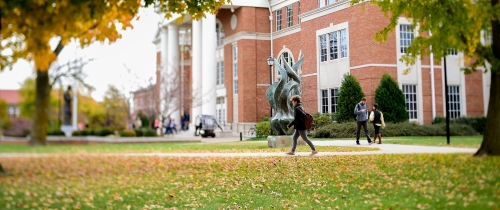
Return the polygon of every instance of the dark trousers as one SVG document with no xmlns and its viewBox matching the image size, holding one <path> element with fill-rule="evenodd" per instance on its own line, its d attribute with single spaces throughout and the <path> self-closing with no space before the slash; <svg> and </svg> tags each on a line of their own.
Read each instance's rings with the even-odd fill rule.
<svg viewBox="0 0 500 210">
<path fill-rule="evenodd" d="M 313 151 L 316 150 L 314 146 L 306 134 L 306 130 L 295 130 L 295 131 L 293 135 L 293 141 L 292 152 L 295 152 L 297 146 L 299 134 L 301 136 L 304 141 L 308 144 Z"/>
<path fill-rule="evenodd" d="M 369 143 L 371 143 L 371 139 L 369 135 L 368 126 L 366 119 L 365 121 L 357 121 L 357 125 L 356 138 L 356 143 L 359 144 L 360 134 L 361 126 L 363 126 L 365 134 Z"/>
</svg>

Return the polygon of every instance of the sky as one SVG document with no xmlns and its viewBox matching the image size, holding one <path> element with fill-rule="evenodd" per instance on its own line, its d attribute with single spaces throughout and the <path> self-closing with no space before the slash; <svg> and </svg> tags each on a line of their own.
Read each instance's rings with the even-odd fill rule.
<svg viewBox="0 0 500 210">
<path fill-rule="evenodd" d="M 155 77 L 156 65 L 156 47 L 152 42 L 158 26 L 159 15 L 155 13 L 153 8 L 144 8 L 139 11 L 140 19 L 133 22 L 134 29 L 130 29 L 122 32 L 122 39 L 112 44 L 95 43 L 86 48 L 81 49 L 74 43 L 68 44 L 59 55 L 58 62 L 64 63 L 75 58 L 94 58 L 94 60 L 82 69 L 87 76 L 84 82 L 96 88 L 91 95 L 96 101 L 102 101 L 105 92 L 109 85 L 113 85 L 122 91 L 127 94 L 141 87 L 146 87 L 149 83 L 149 79 Z M 15 64 L 12 70 L 6 69 L 0 73 L 0 89 L 19 89 L 23 81 L 29 77 L 34 77 L 33 64 L 23 60 Z M 65 81 L 62 86 L 73 85 L 71 81 Z M 130 74 L 127 70 L 126 66 L 130 69 Z"/>
</svg>

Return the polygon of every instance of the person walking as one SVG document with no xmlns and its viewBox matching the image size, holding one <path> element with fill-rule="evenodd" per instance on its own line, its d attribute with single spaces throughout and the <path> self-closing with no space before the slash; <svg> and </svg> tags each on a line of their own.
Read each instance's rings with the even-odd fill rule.
<svg viewBox="0 0 500 210">
<path fill-rule="evenodd" d="M 375 143 L 377 139 L 377 136 L 379 139 L 379 143 L 377 144 L 382 144 L 381 136 L 380 132 L 380 128 L 384 129 L 385 128 L 385 124 L 383 116 L 383 113 L 378 110 L 378 104 L 375 103 L 373 106 L 372 111 L 370 115 L 369 120 L 371 122 L 373 122 L 375 132 L 373 142 Z"/>
<path fill-rule="evenodd" d="M 311 142 L 306 134 L 305 119 L 305 113 L 302 102 L 301 103 L 301 98 L 299 95 L 295 95 L 290 98 L 294 108 L 294 120 L 287 125 L 287 128 L 294 126 L 295 131 L 293 135 L 293 143 L 292 148 L 290 152 L 286 153 L 288 155 L 295 155 L 295 151 L 297 146 L 299 134 L 305 142 L 309 145 L 312 150 L 311 156 L 317 154 L 318 152 L 312 142 Z"/>
<path fill-rule="evenodd" d="M 360 132 L 361 126 L 363 126 L 365 134 L 370 145 L 372 144 L 372 142 L 369 135 L 367 120 L 368 120 L 368 110 L 365 97 L 363 97 L 360 103 L 357 104 L 354 109 L 354 113 L 356 116 L 357 127 L 356 136 L 356 145 L 360 145 L 359 141 L 360 137 Z"/>
<path fill-rule="evenodd" d="M 172 120 L 171 119 L 169 115 L 164 121 L 163 127 L 164 125 L 165 129 L 165 135 L 172 134 L 173 134 L 170 126 Z"/>
<path fill-rule="evenodd" d="M 172 134 L 174 134 L 173 132 L 174 130 L 177 135 L 178 131 L 176 128 L 176 125 L 175 120 L 171 120 L 170 123 L 170 129 Z"/>
</svg>

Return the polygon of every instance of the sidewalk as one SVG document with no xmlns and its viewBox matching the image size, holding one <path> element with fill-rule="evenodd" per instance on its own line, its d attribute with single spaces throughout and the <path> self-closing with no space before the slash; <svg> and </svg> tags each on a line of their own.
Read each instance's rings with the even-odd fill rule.
<svg viewBox="0 0 500 210">
<path fill-rule="evenodd" d="M 407 145 L 389 144 L 380 144 L 382 145 L 375 144 L 369 145 L 365 142 L 358 147 L 376 147 L 381 149 L 378 151 L 352 152 L 319 152 L 316 156 L 326 156 L 349 155 L 363 155 L 386 154 L 439 154 L 462 153 L 474 153 L 478 150 L 474 148 L 460 148 L 448 147 L 426 146 Z M 73 155 L 96 156 L 147 156 L 170 157 L 267 157 L 288 156 L 284 153 L 253 153 L 247 152 L 249 153 L 119 153 L 97 154 L 75 154 Z M 326 140 L 324 141 L 313 141 L 314 145 L 319 146 L 356 146 L 354 141 L 344 140 Z M 38 154 L 4 153 L 0 153 L 0 158 L 29 157 L 67 156 L 72 156 L 72 154 Z M 205 138 L 204 142 L 233 142 L 238 140 L 233 137 L 227 137 L 225 138 Z M 311 151 L 298 151 L 295 156 L 308 156 Z"/>
</svg>

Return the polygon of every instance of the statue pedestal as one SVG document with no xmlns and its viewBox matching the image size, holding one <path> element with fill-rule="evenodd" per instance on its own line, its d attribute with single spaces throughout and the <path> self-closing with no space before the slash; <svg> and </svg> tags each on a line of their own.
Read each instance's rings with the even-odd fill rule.
<svg viewBox="0 0 500 210">
<path fill-rule="evenodd" d="M 276 148 L 281 147 L 291 147 L 293 143 L 293 141 L 292 136 L 268 136 L 267 139 L 268 143 L 268 147 Z M 302 137 L 299 136 L 297 145 L 306 145 L 305 141 L 302 140 Z"/>
<path fill-rule="evenodd" d="M 70 137 L 71 136 L 73 131 L 74 131 L 74 129 L 72 125 L 64 125 L 62 126 L 61 127 L 61 131 L 63 131 L 67 137 Z"/>
</svg>

